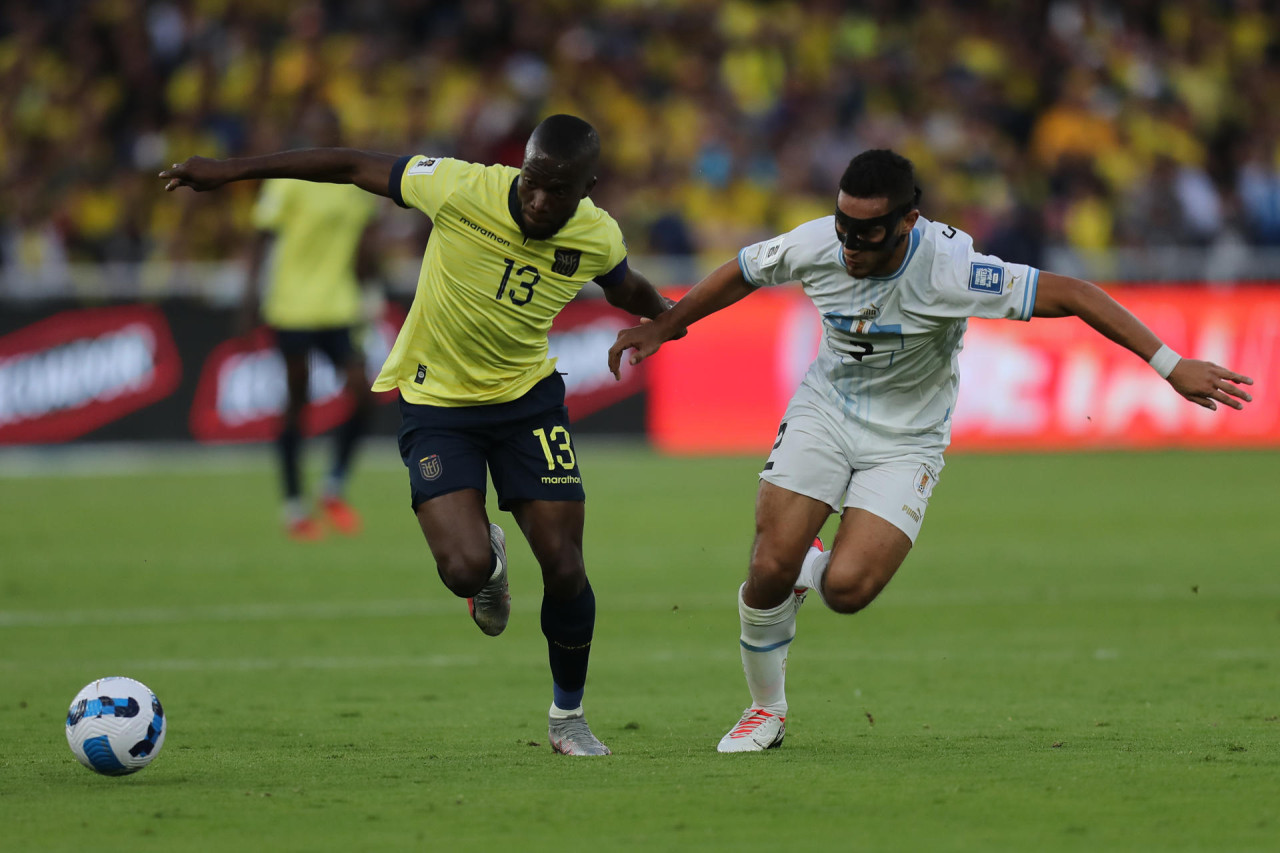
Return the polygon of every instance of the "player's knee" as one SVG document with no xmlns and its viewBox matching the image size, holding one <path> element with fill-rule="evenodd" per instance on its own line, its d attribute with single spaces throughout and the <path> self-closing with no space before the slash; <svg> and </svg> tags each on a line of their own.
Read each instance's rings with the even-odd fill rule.
<svg viewBox="0 0 1280 853">
<path fill-rule="evenodd" d="M 882 586 L 872 578 L 857 575 L 848 578 L 834 577 L 829 572 L 823 583 L 822 597 L 829 608 L 839 613 L 846 614 L 856 613 L 869 605 L 877 596 Z"/>
<path fill-rule="evenodd" d="M 791 587 L 798 578 L 801 566 L 798 562 L 784 560 L 776 556 L 757 551 L 752 557 L 750 568 L 751 577 L 759 584 L 768 587 Z"/>
<path fill-rule="evenodd" d="M 570 554 L 542 567 L 545 594 L 551 597 L 561 599 L 570 599 L 576 597 L 585 584 L 586 574 L 580 554 L 576 555 Z"/>
<path fill-rule="evenodd" d="M 491 576 L 494 569 L 492 551 L 487 548 L 471 551 L 459 549 L 443 555 L 437 558 L 437 570 L 441 579 L 447 588 L 458 597 L 472 598 L 480 591 Z"/>
</svg>

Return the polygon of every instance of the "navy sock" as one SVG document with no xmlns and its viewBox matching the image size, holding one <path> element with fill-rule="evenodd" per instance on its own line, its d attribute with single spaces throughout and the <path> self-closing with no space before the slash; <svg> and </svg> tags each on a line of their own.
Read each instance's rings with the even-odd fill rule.
<svg viewBox="0 0 1280 853">
<path fill-rule="evenodd" d="M 331 482 L 339 483 L 345 480 L 352 456 L 360 440 L 364 434 L 369 415 L 368 410 L 357 406 L 347 421 L 340 426 L 335 438 L 335 450 L 334 463 L 331 475 Z"/>
<path fill-rule="evenodd" d="M 549 661 L 553 680 L 553 697 L 555 705 L 564 710 L 571 710 L 580 706 L 584 692 L 596 610 L 594 593 L 588 580 L 577 596 L 569 600 L 558 600 L 544 594 L 541 612 L 542 630 L 548 642 Z"/>
<path fill-rule="evenodd" d="M 299 498 L 301 493 L 299 469 L 299 460 L 301 444 L 301 434 L 299 428 L 295 426 L 286 426 L 281 432 L 277 441 L 277 448 L 280 458 L 284 492 L 285 498 L 290 500 Z"/>
</svg>

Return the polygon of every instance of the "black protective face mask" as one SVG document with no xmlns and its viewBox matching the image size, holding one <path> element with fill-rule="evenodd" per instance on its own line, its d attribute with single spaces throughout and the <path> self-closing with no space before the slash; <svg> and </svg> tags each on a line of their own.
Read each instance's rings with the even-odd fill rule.
<svg viewBox="0 0 1280 853">
<path fill-rule="evenodd" d="M 835 212 L 835 221 L 839 227 L 836 231 L 836 238 L 841 245 L 850 250 L 874 252 L 891 251 L 901 244 L 907 235 L 895 233 L 902 219 L 919 204 L 920 191 L 917 186 L 912 200 L 880 216 L 861 219 L 847 216 L 838 207 Z M 845 230 L 843 236 L 839 229 Z"/>
</svg>

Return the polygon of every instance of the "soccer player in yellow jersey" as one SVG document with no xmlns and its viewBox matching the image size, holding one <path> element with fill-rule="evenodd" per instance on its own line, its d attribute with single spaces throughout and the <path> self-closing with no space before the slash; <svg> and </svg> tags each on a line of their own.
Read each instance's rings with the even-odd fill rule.
<svg viewBox="0 0 1280 853">
<path fill-rule="evenodd" d="M 323 353 L 342 377 L 354 405 L 346 420 L 336 429 L 333 466 L 323 488 L 320 506 L 327 520 L 340 532 L 353 535 L 361 528 L 358 514 L 344 500 L 344 487 L 356 446 L 364 431 L 372 408 L 372 395 L 365 375 L 363 354 L 353 343 L 352 331 L 363 319 L 356 261 L 365 229 L 376 213 L 377 199 L 350 186 L 277 179 L 265 181 L 252 214 L 258 233 L 251 250 L 244 313 L 252 318 L 259 300 L 255 285 L 270 248 L 268 277 L 260 315 L 271 329 L 286 366 L 287 396 L 277 447 L 283 484 L 285 523 L 290 537 L 303 541 L 322 538 L 324 531 L 303 504 L 299 463 L 302 439 L 301 416 L 309 397 L 309 354 L 315 349 Z M 339 144 L 339 122 L 330 110 L 310 111 L 305 120 L 310 136 L 328 146 Z"/>
<path fill-rule="evenodd" d="M 554 751 L 572 755 L 609 755 L 585 722 L 582 701 L 595 619 L 595 600 L 583 564 L 584 493 L 564 403 L 564 384 L 547 354 L 551 320 L 588 280 L 600 283 L 610 303 L 633 314 L 655 318 L 670 304 L 626 262 L 626 247 L 616 222 L 586 197 L 595 184 L 600 141 L 593 127 L 577 117 L 557 114 L 543 121 L 530 136 L 521 169 L 478 165 L 441 157 L 397 157 L 348 149 L 311 149 L 221 161 L 195 157 L 160 173 L 169 191 L 184 186 L 203 192 L 237 179 L 284 178 L 352 184 L 430 215 L 433 225 L 411 311 L 374 387 L 400 390 L 402 422 L 398 443 L 410 476 L 412 504 L 445 587 L 468 600 L 474 620 L 485 634 L 501 634 L 510 614 L 504 532 L 488 520 L 484 501 L 486 469 L 492 474 L 501 509 L 512 512 L 542 570 L 544 589 L 540 622 L 548 643 L 553 692 L 548 735 Z"/>
</svg>

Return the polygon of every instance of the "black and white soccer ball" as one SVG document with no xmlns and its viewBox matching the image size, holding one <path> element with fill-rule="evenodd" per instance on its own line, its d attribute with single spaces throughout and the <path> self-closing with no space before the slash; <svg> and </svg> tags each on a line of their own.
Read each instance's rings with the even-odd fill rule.
<svg viewBox="0 0 1280 853">
<path fill-rule="evenodd" d="M 84 766 L 104 775 L 117 776 L 131 774 L 148 765 L 160 751 L 164 741 L 167 723 L 160 701 L 150 689 L 138 681 L 124 677 L 108 677 L 94 681 L 83 688 L 72 701 L 66 720 L 66 737 L 73 753 Z"/>
</svg>

